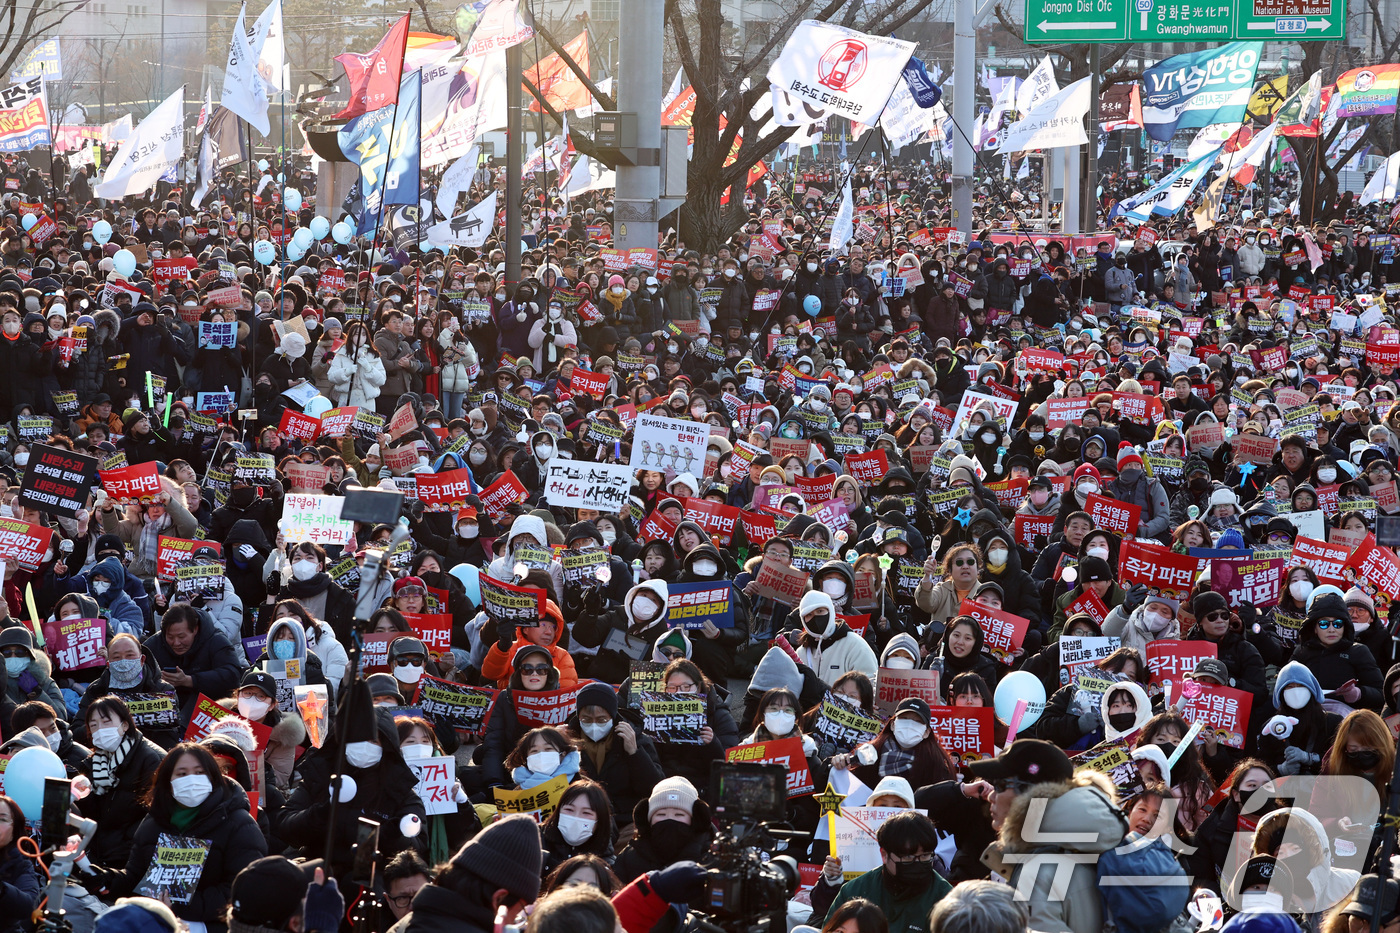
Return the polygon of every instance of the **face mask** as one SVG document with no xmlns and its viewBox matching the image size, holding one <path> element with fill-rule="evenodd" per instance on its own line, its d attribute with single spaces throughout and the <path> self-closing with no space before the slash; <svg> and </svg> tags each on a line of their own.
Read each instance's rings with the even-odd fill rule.
<svg viewBox="0 0 1400 933">
<path fill-rule="evenodd" d="M 841 578 L 830 578 L 822 581 L 820 590 L 835 599 L 839 599 L 845 596 L 847 589 L 846 583 Z"/>
<path fill-rule="evenodd" d="M 458 527 L 458 534 L 465 539 L 472 539 L 476 538 L 479 532 L 479 526 L 474 524 L 463 524 Z"/>
<path fill-rule="evenodd" d="M 610 733 L 613 727 L 613 723 L 610 721 L 602 723 L 581 723 L 581 727 L 585 735 L 591 740 L 595 742 L 600 742 Z"/>
<path fill-rule="evenodd" d="M 717 572 L 718 568 L 716 561 L 705 559 L 697 559 L 692 566 L 693 571 L 697 576 L 706 577 L 711 577 Z"/>
<path fill-rule="evenodd" d="M 1116 730 L 1120 732 L 1125 731 L 1131 727 L 1136 721 L 1136 713 L 1116 713 L 1108 715 L 1108 723 Z"/>
<path fill-rule="evenodd" d="M 1030 439 L 1034 441 L 1039 441 L 1043 439 L 1045 435 L 1045 431 L 1030 431 L 1029 434 Z"/>
<path fill-rule="evenodd" d="M 1144 613 L 1144 621 L 1148 629 L 1155 634 L 1164 631 L 1171 624 L 1172 616 L 1153 612 Z"/>
<path fill-rule="evenodd" d="M 1300 580 L 1289 583 L 1289 592 L 1295 600 L 1301 603 L 1305 603 L 1315 587 L 1309 580 Z"/>
<path fill-rule="evenodd" d="M 1097 483 L 1089 481 L 1079 483 L 1076 488 L 1079 493 L 1086 496 L 1099 491 L 1099 487 Z"/>
<path fill-rule="evenodd" d="M 639 621 L 648 622 L 656 618 L 661 608 L 660 603 L 651 596 L 639 595 L 632 602 L 633 613 Z"/>
<path fill-rule="evenodd" d="M 401 751 L 402 757 L 406 760 L 411 760 L 431 757 L 433 753 L 433 746 L 417 743 L 410 745 L 402 746 Z"/>
<path fill-rule="evenodd" d="M 819 637 L 824 637 L 830 634 L 834 627 L 834 622 L 829 613 L 821 612 L 803 620 L 803 626 L 807 632 Z"/>
<path fill-rule="evenodd" d="M 171 790 L 173 798 L 181 805 L 187 807 L 198 807 L 212 794 L 212 785 L 209 778 L 202 774 L 180 776 L 171 780 Z"/>
<path fill-rule="evenodd" d="M 912 670 L 914 667 L 914 661 L 909 658 L 901 656 L 888 658 L 884 666 L 890 669 L 899 670 Z"/>
<path fill-rule="evenodd" d="M 1331 468 L 1320 468 L 1318 471 L 1318 479 L 1325 484 L 1330 484 L 1336 479 L 1337 473 L 1335 469 Z"/>
<path fill-rule="evenodd" d="M 786 736 L 792 732 L 795 725 L 795 713 L 790 710 L 769 710 L 764 717 L 764 724 L 767 731 L 774 736 Z"/>
<path fill-rule="evenodd" d="M 558 769 L 562 760 L 560 753 L 556 749 L 540 752 L 532 753 L 527 756 L 526 766 L 529 771 L 538 774 L 552 774 Z"/>
<path fill-rule="evenodd" d="M 543 460 L 552 457 L 554 453 L 554 449 L 553 445 L 547 444 L 540 444 L 535 447 L 535 452 L 538 457 Z"/>
<path fill-rule="evenodd" d="M 1102 559 L 1107 560 L 1109 555 L 1109 551 L 1107 547 L 1098 546 L 1090 548 L 1086 552 L 1088 556 L 1095 557 Z"/>
<path fill-rule="evenodd" d="M 245 718 L 254 722 L 260 722 L 267 713 L 271 705 L 270 701 L 253 698 L 240 697 L 237 702 L 240 714 Z"/>
<path fill-rule="evenodd" d="M 1007 563 L 1008 553 L 1007 549 L 1001 548 L 988 551 L 988 561 L 991 566 L 998 567 L 1002 567 Z"/>
<path fill-rule="evenodd" d="M 906 719 L 896 720 L 892 728 L 893 734 L 899 746 L 907 749 L 913 747 L 923 741 L 928 733 L 928 727 L 919 723 Z"/>
<path fill-rule="evenodd" d="M 424 665 L 404 664 L 396 666 L 394 670 L 395 676 L 398 681 L 411 684 L 416 683 L 420 680 L 424 672 Z"/>
<path fill-rule="evenodd" d="M 616 532 L 610 529 L 606 529 L 599 532 L 604 542 L 605 546 L 611 547 L 616 542 Z"/>
<path fill-rule="evenodd" d="M 92 732 L 92 738 L 93 744 L 104 751 L 114 751 L 120 746 L 123 736 L 121 729 L 117 727 L 105 727 Z"/>
<path fill-rule="evenodd" d="M 981 438 L 983 443 L 989 445 L 995 444 L 998 438 L 996 433 L 991 431 L 982 432 Z"/>
<path fill-rule="evenodd" d="M 350 742 L 345 746 L 346 761 L 354 767 L 363 769 L 373 767 L 379 763 L 382 757 L 382 749 L 377 743 L 369 741 Z"/>
<path fill-rule="evenodd" d="M 1311 691 L 1306 686 L 1290 686 L 1283 689 L 1282 696 L 1285 706 L 1291 709 L 1302 709 L 1312 697 Z"/>
<path fill-rule="evenodd" d="M 557 824 L 561 835 L 570 846 L 579 846 L 593 836 L 597 821 L 593 819 L 589 819 L 561 813 Z"/>
<path fill-rule="evenodd" d="M 294 561 L 292 565 L 293 576 L 300 581 L 305 581 L 311 579 L 318 571 L 317 563 L 312 560 L 303 559 Z"/>
<path fill-rule="evenodd" d="M 726 268 L 723 273 L 726 278 L 733 278 L 737 272 L 733 268 Z"/>
<path fill-rule="evenodd" d="M 29 659 L 24 657 L 16 658 L 7 657 L 5 660 L 5 667 L 8 675 L 12 677 L 18 676 L 26 671 L 29 663 Z"/>
<path fill-rule="evenodd" d="M 818 267 L 816 263 L 806 263 L 806 270 L 810 273 L 815 273 Z"/>
<path fill-rule="evenodd" d="M 142 661 L 138 658 L 132 659 L 118 659 L 109 661 L 108 667 L 119 681 L 129 682 L 135 679 L 140 675 L 142 668 Z"/>
<path fill-rule="evenodd" d="M 1345 755 L 1348 762 L 1359 769 L 1368 770 L 1376 767 L 1380 761 L 1380 756 L 1378 752 L 1372 749 L 1364 749 L 1359 751 L 1346 751 Z"/>
</svg>

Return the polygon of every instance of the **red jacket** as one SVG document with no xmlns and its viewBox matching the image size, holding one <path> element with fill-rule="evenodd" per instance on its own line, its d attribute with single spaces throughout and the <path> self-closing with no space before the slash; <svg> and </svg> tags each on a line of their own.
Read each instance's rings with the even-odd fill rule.
<svg viewBox="0 0 1400 933">
<path fill-rule="evenodd" d="M 647 875 L 643 874 L 616 894 L 611 901 L 617 913 L 622 927 L 628 933 L 648 933 L 669 909 L 670 905 L 653 891 L 649 884 Z"/>
<path fill-rule="evenodd" d="M 552 600 L 546 600 L 545 615 L 555 622 L 554 640 L 549 647 L 553 665 L 560 673 L 559 689 L 566 689 L 577 685 L 579 679 L 572 656 L 557 644 L 565 629 L 565 624 L 560 610 Z M 482 663 L 481 671 L 483 678 L 495 680 L 499 689 L 509 688 L 513 672 L 512 661 L 517 650 L 528 644 L 534 644 L 518 633 L 515 643 L 505 652 L 499 647 L 499 643 L 493 643 Z"/>
</svg>

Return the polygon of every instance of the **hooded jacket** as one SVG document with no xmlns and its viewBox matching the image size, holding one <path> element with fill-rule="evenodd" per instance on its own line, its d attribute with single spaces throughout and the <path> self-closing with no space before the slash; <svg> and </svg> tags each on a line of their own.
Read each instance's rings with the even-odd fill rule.
<svg viewBox="0 0 1400 933">
<path fill-rule="evenodd" d="M 509 686 L 512 673 L 512 661 L 520 647 L 536 644 L 525 637 L 526 629 L 519 629 L 513 643 L 508 650 L 502 650 L 498 643 L 493 643 L 487 653 L 481 667 L 483 678 L 495 681 L 498 688 L 504 689 Z M 559 646 L 559 642 L 565 631 L 565 622 L 558 606 L 551 600 L 545 600 L 545 614 L 556 623 L 554 637 L 547 647 L 554 666 L 560 673 L 560 690 L 578 685 L 578 676 L 573 658 L 567 650 Z"/>
<path fill-rule="evenodd" d="M 622 882 L 627 883 L 648 872 L 661 869 L 680 861 L 702 859 L 709 847 L 713 834 L 709 804 L 699 799 L 691 806 L 692 819 L 688 831 L 669 826 L 666 834 L 654 833 L 648 817 L 649 801 L 642 798 L 633 810 L 636 833 L 631 842 L 619 855 L 612 868 Z M 676 838 L 675 833 L 685 833 L 681 838 Z"/>
<path fill-rule="evenodd" d="M 1100 699 L 1100 712 L 1106 741 L 1113 741 L 1142 728 L 1153 715 L 1151 700 L 1142 686 L 1131 680 L 1117 682 L 1112 688 L 1105 690 Z M 1128 728 L 1120 730 L 1114 727 L 1109 719 L 1112 694 L 1119 691 L 1127 691 L 1132 697 L 1135 706 L 1134 721 Z"/>
<path fill-rule="evenodd" d="M 1032 628 L 1040 628 L 1042 624 L 1039 589 L 1023 566 L 1020 550 L 1016 544 L 1014 536 L 1008 531 L 997 529 L 983 535 L 978 541 L 979 548 L 984 556 L 988 554 L 991 544 L 998 539 L 1004 543 L 1007 551 L 1007 562 L 1000 568 L 995 568 L 987 560 L 980 575 L 981 582 L 996 582 L 1003 592 L 1002 610 L 1029 619 Z"/>
<path fill-rule="evenodd" d="M 827 626 L 819 631 L 808 630 L 804 621 L 795 645 L 800 663 L 808 665 L 829 687 L 844 674 L 853 670 L 863 673 L 874 683 L 878 676 L 878 660 L 868 643 L 839 620 L 835 607 L 830 596 L 818 590 L 811 590 L 804 594 L 798 608 L 799 620 L 812 613 L 824 611 L 827 615 Z"/>
<path fill-rule="evenodd" d="M 1051 899 L 1063 870 L 1046 871 L 1041 861 L 1023 857 L 1038 854 L 1050 856 L 1063 852 L 1095 857 L 1119 845 L 1128 829 L 1126 819 L 1116 804 L 1114 787 L 1105 774 L 1084 770 L 1076 773 L 1070 781 L 1036 784 L 1014 800 L 997 839 L 982 855 L 983 863 L 1019 888 L 1023 870 L 1035 874 L 1026 903 L 1030 914 L 1028 928 L 1045 933 L 1101 933 L 1105 921 L 1094 858 L 1075 862 L 1060 898 Z M 1038 825 L 1028 825 L 1033 800 L 1046 801 L 1037 805 Z M 1057 844 L 1037 845 L 1033 840 L 1038 836 L 1068 840 Z M 1008 854 L 1023 858 L 1018 862 L 1007 861 Z"/>
<path fill-rule="evenodd" d="M 1350 680 L 1355 680 L 1361 695 L 1356 702 L 1348 705 L 1354 708 L 1378 709 L 1382 704 L 1383 677 L 1375 659 L 1367 647 L 1355 640 L 1353 622 L 1347 613 L 1337 614 L 1345 624 L 1341 638 L 1328 647 L 1317 638 L 1317 620 L 1310 615 L 1300 628 L 1298 642 L 1291 659 L 1306 666 L 1316 679 L 1324 694 L 1341 686 Z"/>
<path fill-rule="evenodd" d="M 87 582 L 87 598 L 93 600 L 109 624 L 109 637 L 118 634 L 131 634 L 139 639 L 146 634 L 145 620 L 141 610 L 124 590 L 127 577 L 126 569 L 117 557 L 112 556 L 97 562 L 85 575 Z M 111 584 L 106 593 L 98 595 L 92 587 L 92 578 L 99 574 L 105 577 Z"/>
<path fill-rule="evenodd" d="M 513 577 L 514 562 L 512 555 L 512 548 L 518 536 L 529 534 L 541 548 L 549 548 L 549 541 L 544 521 L 537 516 L 528 514 L 519 516 L 512 524 L 508 534 L 505 552 L 501 557 L 492 560 L 487 570 L 488 574 L 495 579 L 509 582 Z M 564 593 L 564 586 L 562 568 L 557 560 L 551 560 L 547 569 L 553 582 L 555 593 Z M 525 479 L 521 467 L 514 471 L 528 489 L 540 488 L 532 485 Z M 533 451 L 528 458 L 534 460 Z"/>
<path fill-rule="evenodd" d="M 583 647 L 599 649 L 588 671 L 592 678 L 610 683 L 620 683 L 630 674 L 630 661 L 651 657 L 651 646 L 667 629 L 668 588 L 665 580 L 653 579 L 635 585 L 627 594 L 621 607 L 605 611 L 586 611 L 574 624 L 573 638 Z M 654 619 L 646 621 L 637 619 L 634 608 L 637 596 L 645 592 L 660 603 L 661 609 Z"/>
<path fill-rule="evenodd" d="M 1147 643 L 1157 639 L 1180 639 L 1180 623 L 1174 616 L 1165 629 L 1159 633 L 1152 632 L 1146 625 L 1145 616 L 1146 603 L 1128 612 L 1123 603 L 1111 609 L 1102 626 L 1104 635 L 1119 636 L 1121 646 L 1134 648 L 1145 657 Z"/>
<path fill-rule="evenodd" d="M 66 708 L 61 691 L 52 678 L 52 662 L 44 651 L 34 648 L 30 648 L 30 661 L 24 673 L 11 677 L 0 663 L 0 676 L 4 676 L 3 684 L 5 697 L 16 706 L 31 700 L 44 700 L 60 715 L 65 715 Z M 34 679 L 34 685 L 27 690 L 21 682 L 26 673 Z M 11 644 L 9 640 L 0 633 L 0 644 Z M 7 729 L 11 719 L 6 715 L 2 722 Z M 4 628 L 18 627 L 16 623 Z"/>
<path fill-rule="evenodd" d="M 749 632 L 748 601 L 744 595 L 727 577 L 726 561 L 718 549 L 706 542 L 692 549 L 684 558 L 682 571 L 676 579 L 677 584 L 713 582 L 716 587 L 728 586 L 734 621 L 730 627 L 720 629 L 717 637 L 711 639 L 700 629 L 692 633 L 690 655 L 710 680 L 723 684 L 729 679 L 732 657 L 748 642 Z M 703 559 L 714 561 L 717 566 L 715 574 L 701 577 L 694 569 L 695 561 Z"/>
<path fill-rule="evenodd" d="M 1323 856 L 1319 864 L 1309 865 L 1307 854 L 1301 854 L 1282 861 L 1291 867 L 1297 864 L 1299 873 L 1306 871 L 1307 886 L 1297 884 L 1295 875 L 1294 897 L 1305 913 L 1321 913 L 1340 903 L 1350 895 L 1360 879 L 1360 871 L 1332 866 L 1333 856 L 1328 835 L 1319 819 L 1307 810 L 1299 807 L 1283 807 L 1269 813 L 1259 820 L 1256 835 L 1267 833 L 1274 822 L 1285 819 L 1289 821 L 1284 840 L 1297 833 L 1310 833 Z"/>
</svg>

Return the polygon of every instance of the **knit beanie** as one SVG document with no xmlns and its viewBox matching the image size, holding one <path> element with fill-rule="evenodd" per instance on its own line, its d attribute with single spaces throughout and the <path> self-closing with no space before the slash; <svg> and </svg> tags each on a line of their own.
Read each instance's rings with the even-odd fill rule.
<svg viewBox="0 0 1400 933">
<path fill-rule="evenodd" d="M 1122 441 L 1116 459 L 1117 468 L 1120 473 L 1126 469 L 1134 468 L 1143 469 L 1145 464 L 1137 451 L 1128 441 Z"/>
<path fill-rule="evenodd" d="M 680 807 L 692 813 L 694 806 L 698 799 L 698 792 L 688 779 L 676 776 L 662 780 L 655 785 L 648 801 L 648 822 L 653 817 L 656 811 L 664 807 Z"/>
<path fill-rule="evenodd" d="M 578 709 L 591 706 L 603 708 L 612 718 L 616 719 L 618 710 L 618 698 L 616 693 L 609 685 L 601 683 L 589 683 L 578 692 L 576 704 Z"/>
<path fill-rule="evenodd" d="M 538 825 L 532 817 L 524 814 L 512 814 L 489 825 L 464 845 L 452 859 L 452 864 L 506 890 L 516 897 L 531 901 L 538 897 L 541 884 L 542 846 Z"/>
</svg>

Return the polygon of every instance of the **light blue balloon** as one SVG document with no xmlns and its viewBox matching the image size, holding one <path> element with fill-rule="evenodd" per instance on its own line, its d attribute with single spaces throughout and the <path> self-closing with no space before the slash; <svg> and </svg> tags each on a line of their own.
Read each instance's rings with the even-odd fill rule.
<svg viewBox="0 0 1400 933">
<path fill-rule="evenodd" d="M 476 605 L 480 605 L 480 568 L 466 563 L 459 563 L 448 572 L 452 575 L 456 576 L 462 583 L 467 595 Z"/>
<path fill-rule="evenodd" d="M 117 251 L 112 257 L 114 270 L 124 278 L 130 277 L 135 272 L 137 264 L 136 257 L 130 250 L 124 248 Z"/>
<path fill-rule="evenodd" d="M 805 312 L 810 316 L 815 317 L 821 312 L 821 301 L 819 297 L 815 295 L 807 295 L 803 301 L 803 307 Z"/>
<path fill-rule="evenodd" d="M 292 262 L 300 261 L 305 254 L 305 249 L 297 245 L 295 241 L 287 243 L 286 251 L 287 261 Z"/>
<path fill-rule="evenodd" d="M 284 200 L 287 211 L 296 212 L 300 210 L 302 206 L 302 194 L 296 189 L 289 188 L 285 190 Z"/>
<path fill-rule="evenodd" d="M 277 180 L 278 184 L 285 184 L 285 174 L 279 173 L 277 176 Z"/>
<path fill-rule="evenodd" d="M 344 221 L 340 221 L 334 225 L 331 231 L 332 238 L 337 243 L 341 245 L 346 245 L 351 241 L 354 232 L 352 227 Z"/>
<path fill-rule="evenodd" d="M 259 240 L 255 243 L 254 250 L 254 257 L 260 263 L 264 265 L 270 265 L 275 261 L 276 255 L 276 250 L 274 246 L 270 241 L 264 240 Z"/>
<path fill-rule="evenodd" d="M 55 753 L 46 747 L 30 746 L 14 754 L 6 770 L 6 793 L 19 805 L 27 821 L 37 821 L 41 819 L 45 777 L 66 778 L 64 764 Z"/>
<path fill-rule="evenodd" d="M 113 229 L 109 221 L 103 220 L 98 220 L 91 229 L 94 240 L 100 245 L 104 245 L 110 241 L 113 233 Z"/>
<path fill-rule="evenodd" d="M 994 696 L 994 705 L 997 718 L 1009 725 L 1013 717 L 1017 701 L 1023 698 L 1029 702 L 1019 724 L 1019 730 L 1024 731 L 1036 723 L 1044 712 L 1046 697 L 1044 685 L 1034 674 L 1026 671 L 1015 671 L 1003 677 L 997 686 Z"/>
<path fill-rule="evenodd" d="M 321 216 L 317 216 L 312 218 L 309 225 L 309 229 L 315 239 L 319 240 L 323 239 L 329 234 L 331 227 L 329 220 Z"/>
<path fill-rule="evenodd" d="M 36 225 L 38 221 L 36 216 L 32 213 L 28 212 L 22 216 L 21 220 L 23 229 L 27 231 Z"/>
<path fill-rule="evenodd" d="M 291 242 L 297 245 L 303 254 L 310 248 L 315 241 L 315 238 L 310 230 L 304 227 L 299 227 L 294 231 Z"/>
<path fill-rule="evenodd" d="M 258 161 L 257 166 L 259 170 L 265 172 L 269 168 L 269 163 L 266 159 L 262 159 Z"/>
</svg>

